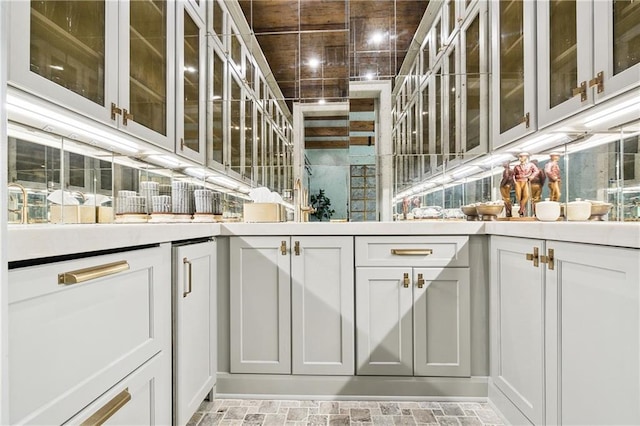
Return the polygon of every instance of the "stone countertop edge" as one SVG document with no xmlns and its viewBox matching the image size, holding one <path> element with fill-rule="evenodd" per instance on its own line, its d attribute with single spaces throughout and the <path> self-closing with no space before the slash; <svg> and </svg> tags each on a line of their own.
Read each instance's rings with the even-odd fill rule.
<svg viewBox="0 0 640 426">
<path fill-rule="evenodd" d="M 279 223 L 226 223 L 126 224 L 38 225 L 10 225 L 8 231 L 8 262 L 121 248 L 218 236 L 259 236 L 290 235 L 327 236 L 352 235 L 356 236 L 375 235 L 498 235 L 604 245 L 640 249 L 640 222 L 555 222 L 551 223 L 535 222 L 489 222 L 435 221 L 320 223 L 316 222 L 302 223 L 289 222 Z"/>
</svg>

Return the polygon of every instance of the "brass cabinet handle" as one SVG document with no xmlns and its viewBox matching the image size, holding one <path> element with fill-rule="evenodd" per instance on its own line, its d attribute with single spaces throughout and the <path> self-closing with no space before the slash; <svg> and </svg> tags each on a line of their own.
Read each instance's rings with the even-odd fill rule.
<svg viewBox="0 0 640 426">
<path fill-rule="evenodd" d="M 122 109 L 118 108 L 116 104 L 115 103 L 111 103 L 111 120 L 115 120 L 116 119 L 116 115 L 121 115 L 122 113 Z"/>
<path fill-rule="evenodd" d="M 520 122 L 520 123 L 524 123 L 526 128 L 529 128 L 530 126 L 530 114 L 528 111 L 522 118 Z"/>
<path fill-rule="evenodd" d="M 604 85 L 603 78 L 604 80 L 604 75 L 603 71 L 600 71 L 594 78 L 589 81 L 589 87 L 597 86 L 597 93 L 600 93 L 604 91 Z"/>
<path fill-rule="evenodd" d="M 587 100 L 587 83 L 588 82 L 584 81 L 577 87 L 572 89 L 572 92 L 573 96 L 581 95 L 581 101 L 583 102 Z"/>
<path fill-rule="evenodd" d="M 294 252 L 296 256 L 299 256 L 300 254 L 300 243 L 299 241 L 295 241 L 294 246 Z"/>
<path fill-rule="evenodd" d="M 425 280 L 424 282 L 423 274 L 419 273 L 421 274 L 418 274 L 417 285 L 418 288 L 423 288 L 424 284 Z"/>
<path fill-rule="evenodd" d="M 546 264 L 549 270 L 554 270 L 554 249 L 548 249 L 548 255 L 544 255 L 540 256 L 540 262 Z"/>
<path fill-rule="evenodd" d="M 123 116 L 122 121 L 123 125 L 127 125 L 128 124 L 128 120 L 133 120 L 134 118 L 133 114 L 130 113 L 127 109 L 123 109 Z"/>
<path fill-rule="evenodd" d="M 127 261 L 118 261 L 112 263 L 66 272 L 58 274 L 58 284 L 62 284 L 66 285 L 79 283 L 117 273 L 127 270 L 130 268 Z"/>
<path fill-rule="evenodd" d="M 126 387 L 125 389 L 108 402 L 80 425 L 83 426 L 99 426 L 103 424 L 121 408 L 128 402 L 131 400 L 131 395 Z"/>
<path fill-rule="evenodd" d="M 525 258 L 529 261 L 533 261 L 533 266 L 538 268 L 539 264 L 539 249 L 536 247 L 533 248 L 533 253 L 527 253 Z"/>
<path fill-rule="evenodd" d="M 186 264 L 188 267 L 188 275 L 189 275 L 187 283 L 188 283 L 188 291 L 183 291 L 183 297 L 185 297 L 192 292 L 192 262 L 188 260 L 189 259 L 185 257 L 184 259 L 183 257 L 183 264 Z"/>
<path fill-rule="evenodd" d="M 424 256 L 433 254 L 433 250 L 431 249 L 391 249 L 391 254 L 396 255 L 424 255 Z"/>
<path fill-rule="evenodd" d="M 410 283 L 409 275 L 408 273 L 404 273 L 403 280 L 403 286 L 404 288 L 408 288 Z"/>
<path fill-rule="evenodd" d="M 285 240 L 283 240 L 282 242 L 281 240 L 281 244 L 280 248 L 282 256 L 287 254 L 287 245 Z"/>
</svg>

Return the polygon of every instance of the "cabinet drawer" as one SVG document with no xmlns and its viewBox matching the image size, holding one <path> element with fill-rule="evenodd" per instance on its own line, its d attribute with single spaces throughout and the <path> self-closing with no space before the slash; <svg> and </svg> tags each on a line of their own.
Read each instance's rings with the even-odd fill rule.
<svg viewBox="0 0 640 426">
<path fill-rule="evenodd" d="M 374 237 L 356 237 L 355 241 L 356 259 L 356 266 L 386 266 L 439 267 L 469 267 L 468 242 L 468 236 L 406 236 L 402 237 L 394 236 L 376 236 Z"/>
<path fill-rule="evenodd" d="M 171 425 L 171 401 L 170 362 L 168 353 L 162 352 L 154 357 L 109 390 L 85 408 L 65 424 L 74 425 L 80 424 L 129 425 Z"/>
<path fill-rule="evenodd" d="M 36 423 L 61 424 L 153 356 L 162 350 L 170 351 L 171 333 L 171 291 L 170 246 L 164 245 L 156 247 L 9 270 L 9 313 L 10 423 Z M 84 273 L 75 274 L 82 282 L 74 284 L 58 284 L 59 274 L 84 269 Z M 123 260 L 129 266 L 118 272 L 103 267 Z"/>
</svg>

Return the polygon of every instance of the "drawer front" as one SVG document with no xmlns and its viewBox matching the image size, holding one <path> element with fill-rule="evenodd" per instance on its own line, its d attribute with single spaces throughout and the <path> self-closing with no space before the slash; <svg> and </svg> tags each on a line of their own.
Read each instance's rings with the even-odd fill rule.
<svg viewBox="0 0 640 426">
<path fill-rule="evenodd" d="M 71 419 L 66 424 L 75 425 L 82 424 L 127 425 L 171 425 L 171 395 L 170 364 L 169 354 L 163 352 L 157 355 L 106 392 Z"/>
<path fill-rule="evenodd" d="M 62 423 L 160 351 L 170 351 L 171 337 L 171 292 L 170 245 L 10 270 L 9 275 L 9 321 L 10 415 L 11 423 Z M 58 284 L 58 274 L 81 270 L 91 268 L 88 280 L 74 284 Z M 107 269 L 103 266 L 122 261 L 127 261 L 128 269 L 101 276 Z M 87 277 L 87 273 L 79 273 L 75 277 Z"/>
<path fill-rule="evenodd" d="M 356 237 L 355 241 L 356 255 L 356 266 L 400 266 L 423 267 L 469 267 L 469 261 L 468 236 L 462 236 L 377 236 L 375 237 Z"/>
</svg>

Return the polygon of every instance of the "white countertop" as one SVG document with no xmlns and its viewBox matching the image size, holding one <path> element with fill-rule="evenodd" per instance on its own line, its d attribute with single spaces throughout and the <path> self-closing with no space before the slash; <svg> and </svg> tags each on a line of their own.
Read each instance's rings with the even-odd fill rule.
<svg viewBox="0 0 640 426">
<path fill-rule="evenodd" d="M 228 223 L 194 224 L 190 223 L 160 224 L 153 223 L 141 224 L 23 225 L 9 225 L 8 230 L 8 261 L 25 260 L 160 243 L 216 236 L 285 235 L 447 235 L 500 235 L 626 247 L 640 249 L 640 222 L 623 223 L 615 222 L 476 222 L 435 220 L 433 221 L 322 223 L 317 222 L 305 223 Z"/>
</svg>

